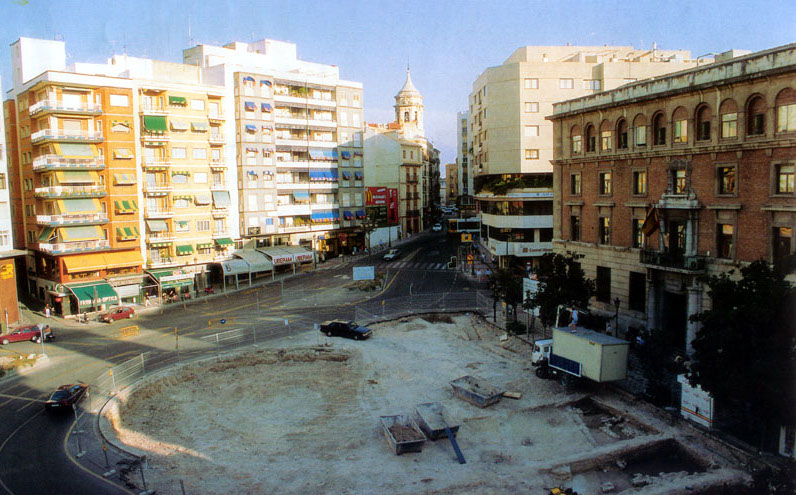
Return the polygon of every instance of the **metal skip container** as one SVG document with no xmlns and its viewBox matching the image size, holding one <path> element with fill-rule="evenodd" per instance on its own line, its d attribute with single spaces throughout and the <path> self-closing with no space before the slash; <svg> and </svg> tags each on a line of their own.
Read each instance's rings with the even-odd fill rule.
<svg viewBox="0 0 796 495">
<path fill-rule="evenodd" d="M 388 443 L 396 455 L 400 455 L 409 452 L 420 452 L 427 439 L 424 434 L 413 420 L 407 415 L 390 415 L 380 417 L 381 423 Z"/>
<path fill-rule="evenodd" d="M 478 377 L 466 375 L 450 382 L 456 396 L 464 401 L 469 402 L 481 408 L 485 408 L 500 401 L 504 391 L 501 389 Z"/>
</svg>

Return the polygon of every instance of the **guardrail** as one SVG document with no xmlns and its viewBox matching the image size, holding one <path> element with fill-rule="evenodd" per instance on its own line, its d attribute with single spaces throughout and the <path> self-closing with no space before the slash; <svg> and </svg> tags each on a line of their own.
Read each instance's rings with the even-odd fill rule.
<svg viewBox="0 0 796 495">
<path fill-rule="evenodd" d="M 127 326 L 122 328 L 118 330 L 113 334 L 113 338 L 117 339 L 121 338 L 125 338 L 139 335 L 139 328 L 136 324 L 131 326 Z"/>
</svg>

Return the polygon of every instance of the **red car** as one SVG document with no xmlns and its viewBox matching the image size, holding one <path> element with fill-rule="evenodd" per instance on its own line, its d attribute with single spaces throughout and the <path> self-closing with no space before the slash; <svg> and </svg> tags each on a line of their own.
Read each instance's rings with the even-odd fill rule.
<svg viewBox="0 0 796 495">
<path fill-rule="evenodd" d="M 50 410 L 54 410 L 70 408 L 83 398 L 88 389 L 88 384 L 70 384 L 68 385 L 63 385 L 53 392 L 49 398 L 45 403 L 45 409 Z"/>
<path fill-rule="evenodd" d="M 100 319 L 104 322 L 110 323 L 117 320 L 125 318 L 133 318 L 135 315 L 135 311 L 130 307 L 118 307 L 102 315 Z"/>
<path fill-rule="evenodd" d="M 36 343 L 40 343 L 40 337 L 43 331 L 46 341 L 52 341 L 55 337 L 49 326 L 42 324 L 34 324 L 32 325 L 28 325 L 11 330 L 8 334 L 0 335 L 0 342 L 3 346 L 13 342 L 27 341 L 31 341 Z"/>
</svg>

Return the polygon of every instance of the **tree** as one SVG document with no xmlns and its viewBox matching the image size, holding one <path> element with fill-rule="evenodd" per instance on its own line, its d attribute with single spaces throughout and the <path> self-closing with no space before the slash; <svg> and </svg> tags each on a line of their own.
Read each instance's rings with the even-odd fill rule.
<svg viewBox="0 0 796 495">
<path fill-rule="evenodd" d="M 499 268 L 490 275 L 488 281 L 488 287 L 492 290 L 493 304 L 493 312 L 496 312 L 496 306 L 498 300 L 505 302 L 507 306 L 511 307 L 516 318 L 516 308 L 522 301 L 522 278 L 509 269 Z"/>
<path fill-rule="evenodd" d="M 584 256 L 569 252 L 565 255 L 550 253 L 544 254 L 540 259 L 540 264 L 534 271 L 539 282 L 537 291 L 525 305 L 529 308 L 539 308 L 539 317 L 543 327 L 548 328 L 554 324 L 556 319 L 558 306 L 563 305 L 586 308 L 590 298 L 594 295 L 596 286 L 593 280 L 586 278 L 578 260 Z"/>
<path fill-rule="evenodd" d="M 784 279 L 784 275 L 764 260 L 758 260 L 740 269 L 741 278 L 734 277 L 734 270 L 726 274 L 715 275 L 706 279 L 712 308 L 690 318 L 702 324 L 693 343 L 694 352 L 688 378 L 691 384 L 700 386 L 722 404 L 747 404 L 748 424 L 759 425 L 761 447 L 768 426 L 796 423 L 796 326 L 796 292 L 791 284 Z"/>
</svg>

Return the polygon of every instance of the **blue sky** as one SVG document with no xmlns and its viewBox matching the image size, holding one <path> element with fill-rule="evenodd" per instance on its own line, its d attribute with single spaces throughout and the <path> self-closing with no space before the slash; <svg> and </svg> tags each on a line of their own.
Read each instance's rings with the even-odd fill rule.
<svg viewBox="0 0 796 495">
<path fill-rule="evenodd" d="M 9 44 L 21 36 L 65 40 L 69 61 L 98 62 L 124 50 L 130 55 L 180 62 L 182 50 L 192 43 L 221 44 L 267 38 L 296 42 L 300 59 L 339 66 L 342 78 L 364 83 L 365 120 L 377 123 L 393 120 L 393 97 L 403 84 L 407 64 L 411 65 L 413 82 L 424 95 L 427 134 L 442 152 L 442 163 L 455 161 L 455 114 L 466 107 L 471 84 L 485 68 L 502 63 L 516 48 L 526 45 L 593 45 L 614 44 L 648 48 L 654 41 L 660 49 L 688 49 L 694 56 L 736 48 L 757 51 L 796 41 L 796 2 L 711 0 L 697 2 L 629 1 L 468 1 L 426 0 L 384 1 L 380 0 L 272 1 L 197 0 L 190 2 L 143 0 L 130 1 L 0 0 L 0 70 L 4 91 L 11 87 Z"/>
</svg>

